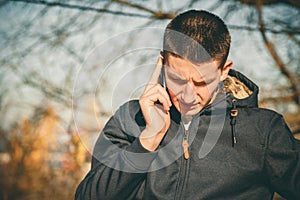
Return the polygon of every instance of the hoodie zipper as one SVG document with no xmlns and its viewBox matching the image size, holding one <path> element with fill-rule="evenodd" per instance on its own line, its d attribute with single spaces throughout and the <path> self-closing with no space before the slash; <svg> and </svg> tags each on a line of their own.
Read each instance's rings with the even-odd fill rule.
<svg viewBox="0 0 300 200">
<path fill-rule="evenodd" d="M 189 137 L 189 132 L 183 125 L 184 131 L 184 136 L 182 141 L 183 155 L 181 162 L 179 176 L 179 180 L 176 188 L 175 198 L 173 199 L 178 200 L 179 200 L 183 199 L 184 189 L 187 183 L 187 178 L 189 173 L 188 168 L 189 170 L 190 160 L 190 155 L 188 139 Z M 211 106 L 211 104 L 206 106 L 205 106 L 201 112 L 200 113 L 204 112 L 207 107 Z M 234 143 L 236 143 L 236 139 L 234 134 Z M 190 127 L 192 125 L 191 123 Z"/>
<path fill-rule="evenodd" d="M 233 98 L 232 103 L 233 105 L 231 111 L 230 110 L 230 115 L 231 121 L 230 121 L 232 133 L 232 147 L 235 147 L 233 146 L 237 143 L 236 136 L 236 132 L 235 127 L 236 123 L 236 119 L 238 115 L 238 111 L 236 107 L 236 100 L 234 99 Z"/>
<path fill-rule="evenodd" d="M 190 155 L 189 156 L 189 151 L 188 147 L 189 149 L 188 137 L 189 133 L 188 130 L 184 129 L 185 130 L 184 133 L 183 142 L 182 140 L 183 153 L 184 157 L 186 160 L 189 159 Z"/>
<path fill-rule="evenodd" d="M 186 184 L 188 172 L 189 164 L 190 153 L 189 152 L 189 145 L 188 140 L 189 132 L 184 126 L 184 134 L 183 138 L 182 143 L 183 156 L 181 162 L 179 180 L 177 190 L 175 197 L 175 199 L 182 199 L 182 196 L 184 188 Z"/>
<path fill-rule="evenodd" d="M 179 200 L 183 199 L 183 192 L 186 185 L 188 175 L 188 171 L 190 162 L 190 155 L 188 139 L 189 139 L 189 130 L 185 128 L 186 127 L 182 124 L 184 130 L 184 134 L 182 142 L 183 158 L 182 156 L 181 162 L 179 176 L 179 180 L 177 186 L 176 194 L 174 199 L 177 200 L 177 199 Z M 204 112 L 207 107 L 211 106 L 211 104 L 206 106 L 200 112 L 200 113 Z M 191 123 L 189 127 L 193 125 Z"/>
</svg>

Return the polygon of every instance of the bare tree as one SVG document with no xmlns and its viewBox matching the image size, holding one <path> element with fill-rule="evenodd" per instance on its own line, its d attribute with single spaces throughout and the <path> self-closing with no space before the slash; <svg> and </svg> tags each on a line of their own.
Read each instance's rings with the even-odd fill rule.
<svg viewBox="0 0 300 200">
<path fill-rule="evenodd" d="M 278 110 L 284 113 L 286 118 L 295 134 L 300 133 L 300 44 L 300 6 L 298 0 L 234 0 L 226 1 L 218 0 L 209 2 L 204 0 L 174 1 L 165 2 L 160 0 L 142 1 L 123 0 L 101 1 L 53 1 L 13 0 L 0 2 L 0 34 L 3 39 L 0 42 L 0 118 L 2 122 L 0 126 L 4 131 L 4 138 L 8 142 L 10 131 L 22 125 L 21 114 L 28 116 L 41 108 L 45 108 L 53 106 L 58 113 L 58 122 L 67 132 L 72 133 L 79 131 L 92 135 L 101 129 L 101 125 L 90 122 L 88 126 L 79 123 L 75 126 L 72 110 L 87 118 L 107 118 L 110 114 L 101 101 L 91 101 L 91 97 L 104 95 L 104 91 L 96 89 L 89 84 L 89 80 L 100 75 L 109 60 L 93 60 L 85 71 L 85 75 L 79 84 L 74 97 L 74 86 L 78 73 L 86 62 L 86 55 L 100 43 L 118 31 L 151 26 L 163 26 L 178 13 L 187 9 L 196 8 L 203 8 L 219 14 L 225 20 L 233 33 L 242 32 L 253 38 L 257 43 L 257 49 L 263 56 L 272 71 L 278 72 L 276 78 L 268 79 L 269 83 L 261 86 L 261 104 Z M 131 44 L 131 40 L 121 44 L 113 44 L 115 51 L 128 48 Z M 71 134 L 69 140 L 73 146 L 78 145 L 78 138 Z M 139 64 L 147 63 L 149 56 L 146 54 L 138 59 Z M 109 87 L 109 79 L 104 79 L 103 83 L 105 87 Z M 73 151 L 74 160 L 83 158 L 76 158 L 76 147 Z M 123 26 L 116 26 L 116 20 Z M 235 37 L 243 37 L 241 33 Z M 15 143 L 23 141 L 15 139 Z M 102 49 L 103 53 L 109 49 Z M 245 56 L 236 54 L 240 57 Z"/>
</svg>

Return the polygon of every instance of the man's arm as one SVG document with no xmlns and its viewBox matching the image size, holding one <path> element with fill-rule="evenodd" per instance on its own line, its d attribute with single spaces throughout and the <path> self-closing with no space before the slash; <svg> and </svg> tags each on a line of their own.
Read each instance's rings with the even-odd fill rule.
<svg viewBox="0 0 300 200">
<path fill-rule="evenodd" d="M 266 141 L 265 166 L 271 187 L 276 192 L 288 199 L 300 199 L 300 141 L 294 138 L 291 132 L 285 122 L 281 116 L 276 115 L 273 119 L 270 127 L 270 131 Z"/>
<path fill-rule="evenodd" d="M 132 199 L 138 192 L 145 178 L 150 166 L 156 155 L 155 151 L 159 145 L 170 125 L 170 115 L 169 111 L 171 102 L 166 90 L 159 84 L 159 79 L 162 67 L 162 59 L 159 58 L 157 64 L 143 93 L 140 98 L 139 106 L 135 105 L 138 102 L 133 102 L 123 105 L 109 121 L 105 127 L 96 143 L 93 155 L 92 168 L 84 180 L 82 181 L 77 190 L 75 199 L 118 199 L 122 196 L 122 199 Z M 145 128 L 140 130 L 134 115 L 130 113 L 135 113 L 136 108 L 140 108 L 144 119 Z"/>
<path fill-rule="evenodd" d="M 92 167 L 90 171 L 78 187 L 76 192 L 75 199 L 120 199 L 120 197 L 127 199 L 133 199 L 138 193 L 143 191 L 142 186 L 145 179 L 147 171 L 156 155 L 156 152 L 150 152 L 142 147 L 139 141 L 138 137 L 141 131 L 136 123 L 134 118 L 130 113 L 132 103 L 127 103 L 120 108 L 117 112 L 107 123 L 96 143 L 93 154 Z"/>
</svg>

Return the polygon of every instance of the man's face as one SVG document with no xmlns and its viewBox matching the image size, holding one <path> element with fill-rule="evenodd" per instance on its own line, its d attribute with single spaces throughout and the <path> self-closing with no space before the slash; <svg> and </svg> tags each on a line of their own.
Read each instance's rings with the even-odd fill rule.
<svg viewBox="0 0 300 200">
<path fill-rule="evenodd" d="M 205 106 L 209 104 L 218 87 L 218 83 L 224 79 L 224 75 L 222 70 L 217 67 L 216 62 L 209 62 L 197 65 L 194 64 L 185 59 L 170 54 L 166 57 L 165 62 L 166 83 L 170 95 L 171 101 L 181 114 L 186 115 L 193 115 L 199 112 Z"/>
</svg>

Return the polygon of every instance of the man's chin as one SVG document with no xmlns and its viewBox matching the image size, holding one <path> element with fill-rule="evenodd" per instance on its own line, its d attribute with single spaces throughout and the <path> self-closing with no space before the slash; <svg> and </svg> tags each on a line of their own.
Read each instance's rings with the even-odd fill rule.
<svg viewBox="0 0 300 200">
<path fill-rule="evenodd" d="M 182 115 L 187 115 L 192 116 L 198 113 L 201 109 L 199 108 L 194 108 L 196 109 L 186 110 L 182 109 L 181 112 Z"/>
<path fill-rule="evenodd" d="M 181 114 L 182 115 L 189 115 L 191 116 L 196 114 L 203 108 L 199 105 L 201 104 L 199 104 L 192 106 L 184 106 L 186 105 L 179 103 L 177 100 L 175 104 L 174 102 L 174 104 L 177 109 Z"/>
</svg>

